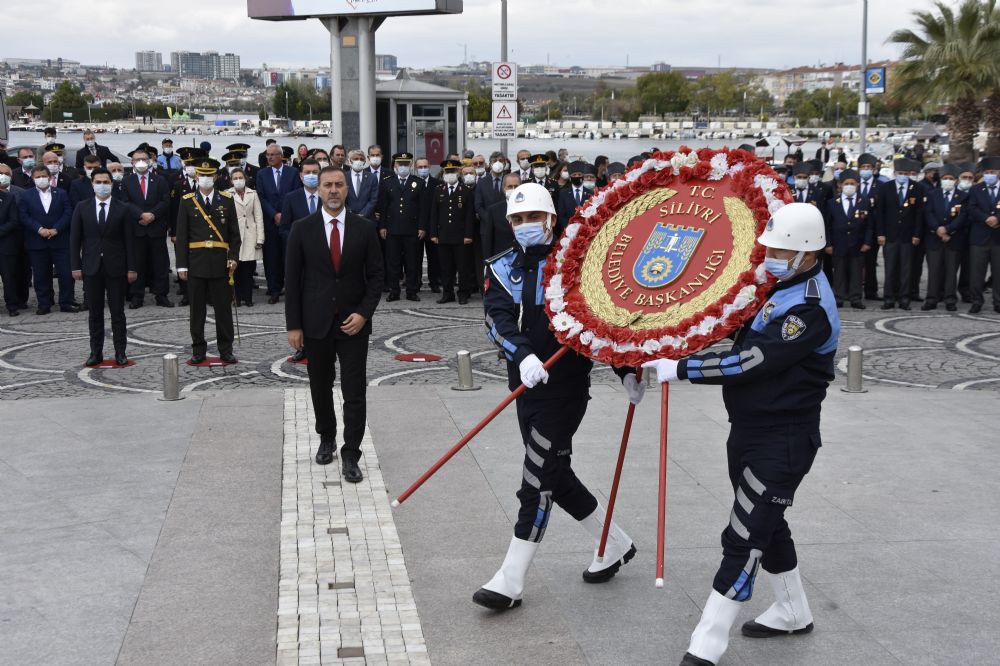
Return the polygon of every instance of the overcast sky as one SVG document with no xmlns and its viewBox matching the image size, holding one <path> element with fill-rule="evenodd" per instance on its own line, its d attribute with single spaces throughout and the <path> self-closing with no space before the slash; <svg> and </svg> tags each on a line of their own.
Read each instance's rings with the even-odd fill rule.
<svg viewBox="0 0 1000 666">
<path fill-rule="evenodd" d="M 509 0 L 510 59 L 524 64 L 599 65 L 646 65 L 661 61 L 677 66 L 717 66 L 745 66 L 779 68 L 818 63 L 860 62 L 862 0 L 625 0 Z M 49 58 L 62 57 L 91 64 L 134 67 L 134 51 L 146 49 L 161 51 L 166 63 L 174 50 L 233 52 L 240 55 L 243 68 L 255 68 L 261 65 L 320 66 L 330 61 L 328 33 L 318 20 L 275 22 L 249 20 L 244 0 L 174 0 L 142 2 L 119 0 L 50 0 L 38 2 L 0 2 L 0 57 Z M 466 43 L 470 60 L 499 60 L 500 0 L 465 0 L 462 15 L 397 18 L 387 20 L 377 33 L 376 52 L 397 55 L 401 66 L 422 67 L 462 63 Z M 898 56 L 898 50 L 884 42 L 893 29 L 912 26 L 910 10 L 931 7 L 931 0 L 871 0 L 869 12 L 869 59 L 876 60 Z"/>
</svg>

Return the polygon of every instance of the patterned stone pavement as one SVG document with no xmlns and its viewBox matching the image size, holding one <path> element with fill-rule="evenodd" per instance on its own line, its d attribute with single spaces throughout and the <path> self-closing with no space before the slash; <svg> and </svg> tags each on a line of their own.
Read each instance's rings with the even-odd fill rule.
<svg viewBox="0 0 1000 666">
<path fill-rule="evenodd" d="M 164 309 L 149 305 L 150 297 L 145 308 L 127 311 L 130 356 L 137 364 L 125 369 L 87 369 L 82 364 L 88 353 L 87 314 L 55 313 L 41 317 L 27 311 L 15 319 L 0 314 L 0 399 L 142 393 L 162 390 L 162 354 L 177 353 L 183 362 L 189 353 L 188 316 L 185 308 Z M 866 349 L 865 376 L 868 381 L 920 388 L 1000 390 L 1000 314 L 968 315 L 966 304 L 959 313 L 882 310 L 869 301 L 870 310 L 842 309 L 841 372 L 845 371 L 847 346 L 858 343 Z M 471 351 L 477 383 L 503 382 L 504 369 L 484 335 L 479 298 L 464 306 L 434 304 L 437 296 L 424 290 L 419 303 L 404 301 L 380 304 L 374 323 L 369 364 L 370 384 L 453 384 L 456 380 L 455 353 L 462 348 Z M 207 389 L 272 386 L 303 386 L 307 380 L 305 366 L 289 363 L 282 305 L 260 304 L 238 310 L 242 339 L 234 350 L 241 363 L 230 367 L 192 368 L 181 363 L 180 380 L 183 392 Z M 442 355 L 442 361 L 417 363 L 394 360 L 397 354 L 412 352 Z M 110 329 L 107 334 L 106 353 L 111 354 Z M 211 337 L 213 324 L 210 319 L 206 332 Z"/>
</svg>

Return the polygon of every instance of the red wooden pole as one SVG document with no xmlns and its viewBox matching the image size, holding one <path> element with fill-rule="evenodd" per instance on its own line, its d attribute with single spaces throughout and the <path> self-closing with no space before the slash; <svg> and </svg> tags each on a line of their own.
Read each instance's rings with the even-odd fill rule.
<svg viewBox="0 0 1000 666">
<path fill-rule="evenodd" d="M 659 485 L 658 524 L 657 543 L 656 578 L 655 584 L 657 588 L 662 588 L 664 584 L 665 521 L 666 499 L 667 464 L 668 420 L 669 382 L 663 382 L 662 386 L 661 413 Z"/>
<path fill-rule="evenodd" d="M 491 412 L 463 437 L 392 503 L 392 507 L 397 507 L 404 502 L 426 481 L 433 475 L 511 403 L 526 390 L 526 386 L 522 384 L 512 392 Z M 563 346 L 548 359 L 543 365 L 546 370 L 550 369 L 570 348 Z"/>
<path fill-rule="evenodd" d="M 604 524 L 598 550 L 598 561 L 602 561 L 604 554 L 611 524 L 622 470 L 630 434 L 631 427 L 636 406 L 630 402 L 628 409 L 619 451 L 616 468 L 609 497 Z M 642 380 L 642 367 L 636 370 L 636 378 L 637 382 Z"/>
</svg>

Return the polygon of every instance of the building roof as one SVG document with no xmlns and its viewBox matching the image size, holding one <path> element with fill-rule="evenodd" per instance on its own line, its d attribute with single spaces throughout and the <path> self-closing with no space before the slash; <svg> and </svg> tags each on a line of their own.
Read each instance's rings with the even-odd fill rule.
<svg viewBox="0 0 1000 666">
<path fill-rule="evenodd" d="M 410 78 L 405 69 L 401 69 L 396 78 L 388 81 L 380 81 L 376 83 L 376 96 L 383 98 L 423 98 L 441 100 L 459 100 L 467 98 L 467 93 L 417 80 Z"/>
</svg>

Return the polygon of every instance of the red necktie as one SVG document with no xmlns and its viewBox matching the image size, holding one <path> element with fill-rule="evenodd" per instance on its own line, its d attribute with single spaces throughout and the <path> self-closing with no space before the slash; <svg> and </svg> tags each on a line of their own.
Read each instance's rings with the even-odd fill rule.
<svg viewBox="0 0 1000 666">
<path fill-rule="evenodd" d="M 140 181 L 141 191 L 144 198 L 146 197 L 146 180 L 145 176 L 141 176 Z"/>
<path fill-rule="evenodd" d="M 331 259 L 335 272 L 339 273 L 340 267 L 341 252 L 340 243 L 340 237 L 338 225 L 336 219 L 333 222 L 333 227 L 330 234 L 330 253 Z"/>
</svg>

